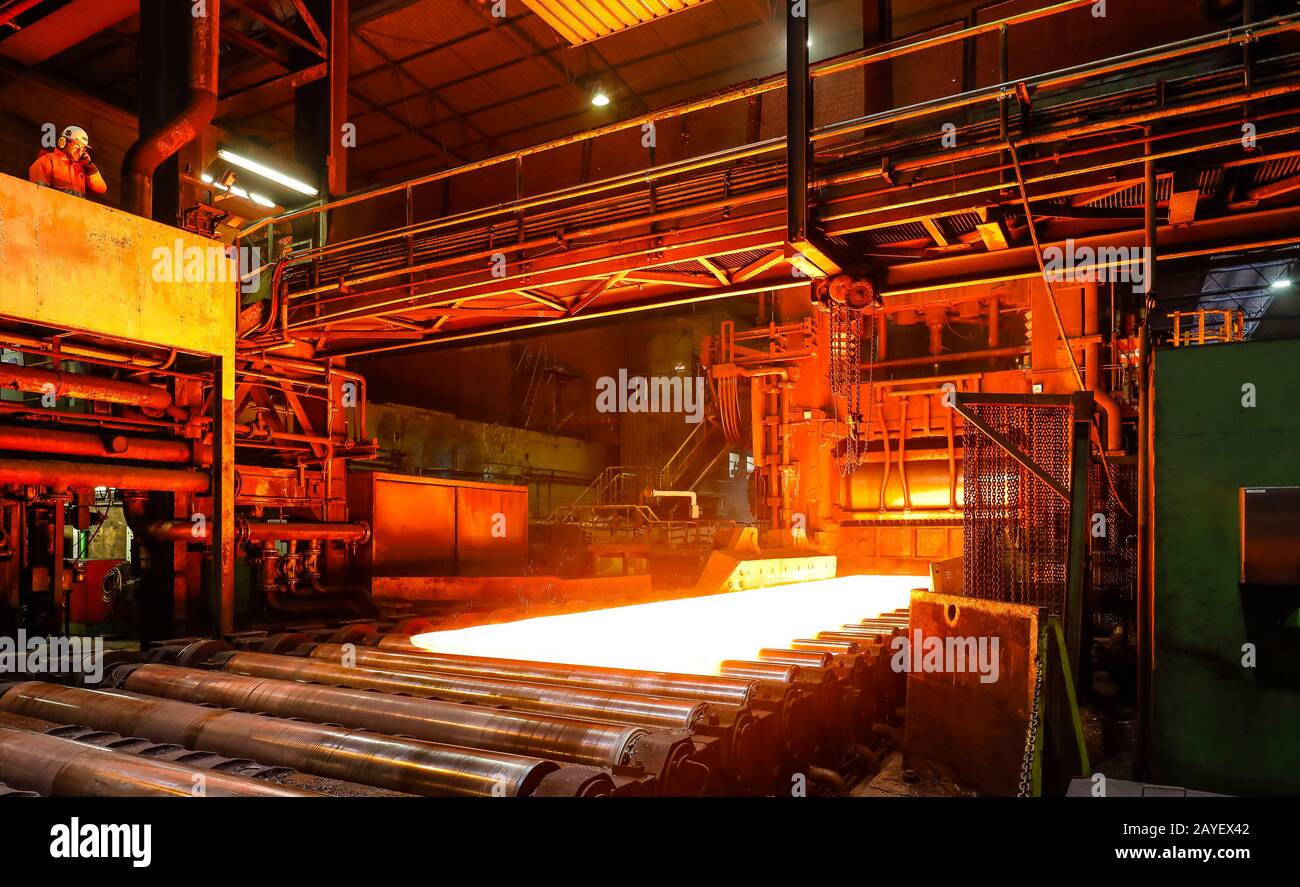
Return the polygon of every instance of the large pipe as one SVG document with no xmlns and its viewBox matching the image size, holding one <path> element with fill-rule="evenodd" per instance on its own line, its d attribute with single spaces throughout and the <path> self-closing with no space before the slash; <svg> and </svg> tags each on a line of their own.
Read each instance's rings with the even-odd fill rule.
<svg viewBox="0 0 1300 887">
<path fill-rule="evenodd" d="M 1122 417 L 1119 405 L 1106 390 L 1102 381 L 1101 350 L 1100 341 L 1091 341 L 1098 333 L 1100 326 L 1100 302 L 1097 282 L 1087 282 L 1084 286 L 1083 332 L 1088 341 L 1084 348 L 1085 388 L 1094 393 L 1094 399 L 1106 416 L 1106 453 L 1119 453 L 1123 452 Z"/>
<path fill-rule="evenodd" d="M 12 684 L 0 697 L 0 709 L 19 715 L 104 730 L 299 770 L 307 773 L 419 795 L 522 796 L 531 793 L 545 776 L 557 770 L 559 765 L 536 758 L 467 749 L 361 731 L 217 709 L 118 691 L 96 691 L 35 681 Z"/>
<path fill-rule="evenodd" d="M 130 437 L 124 435 L 61 431 L 36 427 L 0 426 L 0 450 L 68 456 L 177 463 L 189 463 L 195 461 L 195 446 L 185 441 Z"/>
<path fill-rule="evenodd" d="M 213 120 L 217 107 L 218 84 L 220 0 L 206 0 L 207 15 L 192 16 L 190 51 L 190 96 L 184 108 L 158 129 L 142 136 L 129 150 L 123 162 L 124 208 L 142 217 L 151 218 L 153 211 L 153 174 L 161 164 L 198 136 Z"/>
<path fill-rule="evenodd" d="M 728 704 L 747 704 L 757 688 L 755 681 L 698 675 L 654 672 L 483 657 L 439 654 L 411 646 L 408 652 L 381 651 L 364 648 L 346 649 L 339 645 L 319 644 L 310 652 L 311 657 L 338 662 L 352 656 L 357 666 L 396 670 L 429 670 L 449 673 L 511 678 L 584 687 L 679 697 Z"/>
<path fill-rule="evenodd" d="M 0 485 L 18 485 L 45 486 L 57 489 L 87 490 L 99 487 L 109 487 L 122 490 L 137 490 L 182 493 L 204 493 L 209 489 L 210 479 L 206 473 L 185 470 L 130 466 L 121 464 L 29 459 L 0 459 Z"/>
<path fill-rule="evenodd" d="M 650 498 L 684 498 L 689 499 L 689 515 L 691 519 L 698 519 L 700 516 L 700 510 L 698 504 L 698 497 L 696 492 L 692 490 L 668 490 L 654 489 L 650 491 Z"/>
<path fill-rule="evenodd" d="M 126 405 L 158 411 L 167 410 L 173 403 L 171 394 L 161 387 L 90 376 L 83 374 L 21 366 L 7 363 L 0 363 L 0 387 L 29 393 L 91 400 Z"/>
<path fill-rule="evenodd" d="M 292 523 L 262 522 L 236 519 L 236 538 L 238 542 L 293 541 L 343 541 L 353 543 L 364 543 L 370 539 L 370 526 L 364 522 L 349 523 L 299 522 Z"/>
<path fill-rule="evenodd" d="M 313 797 L 318 793 L 166 761 L 132 755 L 40 733 L 0 726 L 0 782 L 45 796 L 178 797 Z"/>
<path fill-rule="evenodd" d="M 638 743 L 647 733 L 641 728 L 365 691 L 313 685 L 158 664 L 126 666 L 114 674 L 115 683 L 123 689 L 157 697 L 330 724 L 466 747 L 612 768 L 631 764 Z"/>
<path fill-rule="evenodd" d="M 406 672 L 352 668 L 315 659 L 269 654 L 239 652 L 219 655 L 212 661 L 228 673 L 256 676 L 442 699 L 447 701 L 509 707 L 521 710 L 658 728 L 689 729 L 709 719 L 713 711 L 708 703 L 647 695 L 619 693 L 530 682 L 430 672 Z"/>
</svg>

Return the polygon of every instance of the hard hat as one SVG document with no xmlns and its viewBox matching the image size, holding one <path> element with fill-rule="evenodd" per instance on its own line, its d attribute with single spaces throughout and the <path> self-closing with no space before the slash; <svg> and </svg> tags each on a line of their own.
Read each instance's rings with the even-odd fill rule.
<svg viewBox="0 0 1300 887">
<path fill-rule="evenodd" d="M 79 142 L 85 148 L 89 148 L 89 137 L 85 130 L 78 126 L 70 125 L 62 132 L 61 137 L 65 143 L 73 141 Z"/>
</svg>

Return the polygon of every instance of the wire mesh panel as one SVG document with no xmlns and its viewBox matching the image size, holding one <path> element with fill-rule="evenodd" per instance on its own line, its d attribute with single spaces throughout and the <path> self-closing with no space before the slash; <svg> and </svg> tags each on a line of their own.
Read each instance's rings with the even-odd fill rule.
<svg viewBox="0 0 1300 887">
<path fill-rule="evenodd" d="M 1090 584 L 1091 590 L 1089 610 L 1094 628 L 1108 631 L 1133 618 L 1136 586 L 1137 556 L 1137 466 L 1135 461 L 1111 460 L 1109 476 L 1100 460 L 1094 459 L 1091 467 L 1090 490 Z"/>
<path fill-rule="evenodd" d="M 1063 614 L 1066 593 L 1069 522 L 1069 504 L 992 439 L 967 420 L 964 431 L 964 589 L 967 596 L 1045 607 L 1053 614 Z M 963 395 L 962 403 L 1067 489 L 1070 485 L 1070 427 L 1073 414 L 1071 402 L 1065 398 Z"/>
</svg>

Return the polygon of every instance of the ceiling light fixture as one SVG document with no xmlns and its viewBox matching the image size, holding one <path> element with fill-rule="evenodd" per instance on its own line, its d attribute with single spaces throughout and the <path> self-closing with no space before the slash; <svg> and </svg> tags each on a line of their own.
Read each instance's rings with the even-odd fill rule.
<svg viewBox="0 0 1300 887">
<path fill-rule="evenodd" d="M 277 204 L 270 200 L 260 195 L 248 192 L 243 189 L 232 184 L 225 184 L 221 181 L 217 181 L 209 174 L 202 174 L 201 180 L 219 190 L 252 202 L 257 205 L 270 209 L 278 209 Z"/>
<path fill-rule="evenodd" d="M 307 196 L 314 197 L 319 196 L 319 190 L 305 183 L 255 161 L 237 154 L 226 149 L 221 149 L 217 152 L 219 157 L 227 162 L 268 179 Z"/>
</svg>

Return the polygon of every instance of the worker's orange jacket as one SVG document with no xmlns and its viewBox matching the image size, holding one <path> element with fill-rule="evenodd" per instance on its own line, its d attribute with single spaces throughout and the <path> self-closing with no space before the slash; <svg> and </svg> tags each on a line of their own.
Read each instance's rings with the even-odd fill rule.
<svg viewBox="0 0 1300 887">
<path fill-rule="evenodd" d="M 48 149 L 43 150 L 31 167 L 29 173 L 29 181 L 79 196 L 84 197 L 88 189 L 94 193 L 102 195 L 108 190 L 101 174 L 87 177 L 83 164 L 73 161 L 61 150 Z"/>
</svg>

